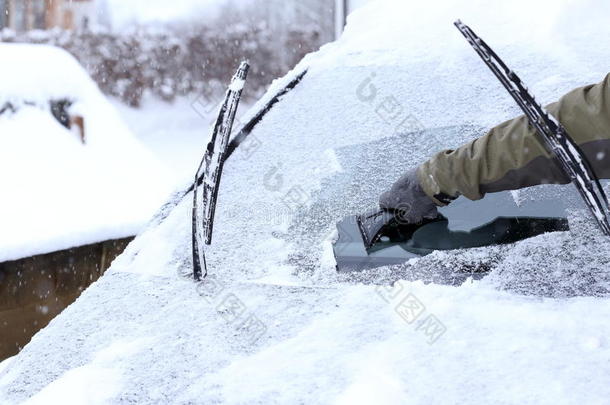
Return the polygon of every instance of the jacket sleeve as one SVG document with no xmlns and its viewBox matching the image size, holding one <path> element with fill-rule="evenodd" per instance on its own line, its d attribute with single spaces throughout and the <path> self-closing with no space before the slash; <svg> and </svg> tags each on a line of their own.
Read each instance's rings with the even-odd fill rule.
<svg viewBox="0 0 610 405">
<path fill-rule="evenodd" d="M 442 151 L 418 167 L 417 175 L 423 189 L 438 205 L 445 205 L 462 194 L 473 201 L 482 198 L 486 193 L 517 189 L 542 184 L 564 184 L 570 181 L 562 172 L 554 158 L 550 156 L 538 139 L 534 128 L 530 126 L 526 117 L 522 116 L 503 123 L 491 129 L 486 135 L 456 149 Z M 602 82 L 573 90 L 564 96 L 557 102 L 547 106 L 548 111 L 562 123 L 572 138 L 581 148 L 589 160 L 599 178 L 610 178 L 610 73 Z"/>
</svg>

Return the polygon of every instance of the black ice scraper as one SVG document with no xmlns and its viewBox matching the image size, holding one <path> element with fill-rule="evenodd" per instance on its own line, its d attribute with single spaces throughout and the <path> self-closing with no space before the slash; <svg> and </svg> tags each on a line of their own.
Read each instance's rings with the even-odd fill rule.
<svg viewBox="0 0 610 405">
<path fill-rule="evenodd" d="M 382 230 L 394 222 L 395 218 L 393 213 L 385 210 L 373 210 L 366 213 L 356 216 L 355 220 L 362 237 L 363 244 L 366 249 L 370 248 L 373 244 L 380 239 Z"/>
</svg>

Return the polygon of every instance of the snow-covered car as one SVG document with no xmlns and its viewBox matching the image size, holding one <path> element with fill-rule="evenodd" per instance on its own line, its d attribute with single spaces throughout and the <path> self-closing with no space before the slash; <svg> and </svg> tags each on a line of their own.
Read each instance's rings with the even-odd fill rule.
<svg viewBox="0 0 610 405">
<path fill-rule="evenodd" d="M 455 201 L 454 229 L 487 223 L 503 212 L 548 211 L 548 217 L 568 217 L 569 230 L 546 233 L 514 243 L 432 253 L 403 263 L 355 272 L 336 272 L 336 224 L 377 204 L 378 196 L 401 174 L 438 150 L 463 144 L 520 111 L 451 23 L 459 16 L 474 27 L 515 68 L 544 102 L 550 102 L 575 87 L 599 81 L 606 73 L 610 45 L 588 40 L 607 37 L 609 28 L 604 19 L 609 7 L 600 2 L 587 6 L 565 1 L 542 4 L 520 1 L 490 9 L 488 2 L 450 2 L 440 8 L 423 2 L 375 1 L 350 16 L 343 38 L 306 57 L 289 75 L 274 82 L 267 94 L 239 120 L 257 123 L 225 163 L 216 212 L 213 243 L 205 249 L 209 274 L 200 284 L 192 281 L 191 193 L 174 198 L 103 276 L 0 371 L 0 399 L 9 404 L 29 399 L 50 403 L 57 398 L 92 399 L 112 403 L 358 403 L 604 403 L 610 396 L 610 357 L 609 334 L 610 243 L 591 223 L 572 187 L 549 186 L 492 196 L 477 202 Z M 260 120 L 258 115 L 275 95 L 306 71 L 300 80 Z M 579 32 L 565 29 L 584 18 L 590 23 Z"/>
<path fill-rule="evenodd" d="M 44 326 L 107 268 L 112 260 L 145 225 L 169 194 L 171 185 L 164 167 L 137 141 L 109 102 L 74 58 L 64 51 L 54 47 L 17 44 L 0 44 L 0 189 L 2 193 L 0 208 L 0 358 L 13 355 L 28 342 L 32 334 Z"/>
<path fill-rule="evenodd" d="M 0 134 L 0 187 L 4 196 L 0 212 L 2 231 L 0 238 L 0 262 L 21 258 L 115 238 L 135 235 L 161 205 L 171 189 L 162 166 L 133 136 L 112 106 L 77 61 L 65 51 L 50 46 L 18 44 L 0 44 L 0 78 Z"/>
</svg>

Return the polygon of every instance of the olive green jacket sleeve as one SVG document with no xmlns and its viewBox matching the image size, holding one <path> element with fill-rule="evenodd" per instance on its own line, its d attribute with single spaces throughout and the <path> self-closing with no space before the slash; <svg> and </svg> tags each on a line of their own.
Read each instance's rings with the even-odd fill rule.
<svg viewBox="0 0 610 405">
<path fill-rule="evenodd" d="M 517 189 L 540 184 L 564 184 L 569 182 L 568 178 L 563 174 L 554 158 L 552 158 L 539 141 L 534 129 L 529 124 L 525 115 L 503 123 L 490 130 L 486 135 L 456 149 L 442 151 L 418 167 L 417 175 L 425 193 L 439 205 L 445 205 L 462 194 L 472 200 L 481 199 L 486 193 Z M 596 174 L 601 178 L 610 178 L 610 74 L 600 83 L 576 89 L 565 95 L 557 102 L 547 106 L 548 111 L 562 123 L 572 138 L 581 148 L 591 163 Z"/>
</svg>

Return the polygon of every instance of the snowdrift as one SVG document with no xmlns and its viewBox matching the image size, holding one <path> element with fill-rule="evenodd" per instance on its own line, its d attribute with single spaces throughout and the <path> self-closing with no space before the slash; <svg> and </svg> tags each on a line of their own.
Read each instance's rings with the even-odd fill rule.
<svg viewBox="0 0 610 405">
<path fill-rule="evenodd" d="M 0 106 L 12 106 L 0 116 L 0 189 L 4 198 L 0 207 L 0 222 L 2 229 L 0 236 L 0 262 L 136 234 L 167 197 L 170 185 L 160 164 L 134 138 L 115 111 L 74 58 L 60 49 L 45 46 L 0 44 L 0 77 L 5 78 L 0 85 Z M 49 105 L 50 101 L 68 100 L 72 102 L 71 112 L 84 117 L 85 143 L 53 117 Z"/>
<path fill-rule="evenodd" d="M 571 231 L 544 235 L 509 246 L 439 253 L 400 266 L 372 271 L 346 278 L 335 273 L 330 246 L 336 221 L 376 203 L 377 196 L 403 171 L 440 149 L 456 146 L 483 133 L 489 127 L 518 114 L 518 110 L 451 23 L 458 17 L 475 29 L 514 68 L 544 102 L 550 102 L 572 88 L 601 80 L 605 76 L 610 45 L 593 39 L 608 38 L 610 27 L 603 19 L 609 6 L 600 2 L 514 2 L 507 6 L 480 1 L 446 1 L 441 4 L 387 0 L 372 3 L 350 16 L 345 36 L 306 58 L 295 70 L 272 86 L 272 92 L 307 68 L 309 73 L 266 116 L 226 164 L 217 208 L 213 246 L 207 250 L 210 278 L 196 287 L 188 276 L 191 270 L 190 196 L 163 211 L 152 226 L 136 239 L 103 277 L 37 336 L 0 374 L 0 399 L 7 404 L 29 399 L 47 402 L 62 395 L 76 400 L 93 397 L 97 384 L 105 384 L 101 402 L 196 403 L 381 403 L 604 403 L 610 395 L 606 377 L 610 372 L 608 276 L 610 245 L 574 209 Z M 466 274 L 456 286 L 436 284 L 434 279 L 418 280 L 417 272 L 430 275 L 445 269 Z M 478 281 L 469 272 L 484 267 L 492 274 Z M 255 114 L 270 93 L 241 120 Z"/>
</svg>

